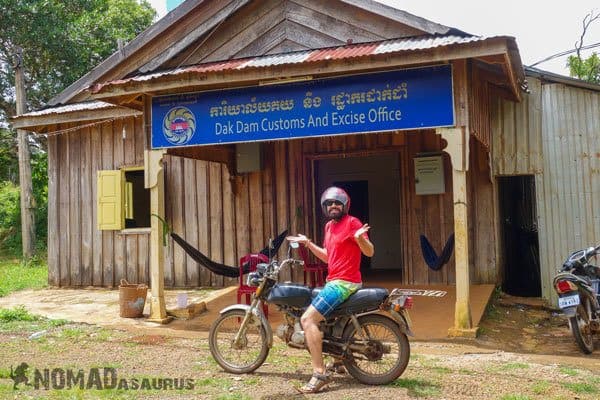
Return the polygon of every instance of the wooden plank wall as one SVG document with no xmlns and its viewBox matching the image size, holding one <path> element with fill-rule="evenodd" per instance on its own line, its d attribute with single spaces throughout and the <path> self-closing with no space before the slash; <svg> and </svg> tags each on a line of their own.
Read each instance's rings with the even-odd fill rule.
<svg viewBox="0 0 600 400">
<path fill-rule="evenodd" d="M 232 177 L 225 164 L 170 156 L 165 156 L 166 218 L 175 231 L 214 261 L 236 266 L 240 257 L 250 252 L 258 252 L 267 245 L 268 239 L 288 228 L 292 233 L 317 231 L 317 238 L 323 227 L 313 227 L 315 217 L 312 190 L 311 160 L 322 157 L 398 152 L 401 181 L 400 187 L 401 233 L 397 243 L 402 249 L 403 280 L 408 284 L 451 284 L 455 281 L 454 258 L 439 271 L 431 271 L 423 261 L 418 236 L 424 233 L 439 254 L 453 229 L 452 182 L 449 156 L 445 155 L 446 191 L 444 195 L 418 196 L 414 194 L 414 158 L 418 153 L 441 151 L 443 142 L 433 129 L 384 134 L 354 135 L 263 143 L 263 165 L 261 171 Z M 131 118 L 49 137 L 49 226 L 59 227 L 57 234 L 49 235 L 49 284 L 60 286 L 117 286 L 120 280 L 149 283 L 149 234 L 124 234 L 113 231 L 97 231 L 96 226 L 96 171 L 143 164 L 142 120 Z M 486 150 L 472 144 L 470 178 L 471 238 L 491 236 L 492 193 Z M 165 287 L 227 286 L 237 284 L 237 280 L 216 275 L 195 263 L 180 247 L 170 240 L 165 256 Z M 495 283 L 494 248 L 490 240 L 471 240 L 473 283 Z M 284 279 L 298 281 L 302 279 L 302 270 L 284 273 Z M 284 245 L 277 257 L 285 256 Z"/>
<path fill-rule="evenodd" d="M 49 184 L 48 205 L 49 219 L 48 252 L 49 284 L 54 286 L 75 287 L 95 286 L 116 287 L 122 278 L 132 282 L 147 283 L 149 278 L 149 233 L 125 234 L 114 231 L 97 231 L 96 198 L 96 171 L 116 169 L 126 166 L 143 166 L 144 139 L 141 118 L 131 118 L 113 121 L 48 136 L 48 162 Z M 76 128 L 70 125 L 57 126 L 56 131 Z"/>
</svg>

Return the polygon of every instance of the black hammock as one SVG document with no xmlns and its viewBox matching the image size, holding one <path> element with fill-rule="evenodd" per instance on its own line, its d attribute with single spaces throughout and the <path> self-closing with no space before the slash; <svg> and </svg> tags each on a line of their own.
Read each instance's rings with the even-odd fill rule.
<svg viewBox="0 0 600 400">
<path fill-rule="evenodd" d="M 210 259 L 190 244 L 177 234 L 172 231 L 170 234 L 174 241 L 179 244 L 188 255 L 197 262 L 205 267 L 215 274 L 232 278 L 239 277 L 240 273 L 239 267 L 231 266 L 216 262 Z M 272 247 L 267 246 L 258 253 L 260 253 L 268 257 L 276 253 L 287 235 L 288 230 L 285 230 L 272 241 Z M 244 273 L 250 272 L 246 263 L 243 267 Z"/>
<path fill-rule="evenodd" d="M 430 268 L 435 271 L 439 270 L 442 266 L 448 262 L 452 253 L 454 246 L 454 232 L 449 237 L 444 247 L 440 256 L 438 256 L 435 250 L 432 246 L 428 240 L 424 235 L 420 235 L 420 241 L 422 253 L 425 261 Z"/>
</svg>

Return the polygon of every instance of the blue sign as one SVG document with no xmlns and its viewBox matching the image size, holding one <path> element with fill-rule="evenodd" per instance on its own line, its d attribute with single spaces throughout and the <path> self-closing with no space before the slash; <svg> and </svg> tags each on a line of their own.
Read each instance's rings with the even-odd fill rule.
<svg viewBox="0 0 600 400">
<path fill-rule="evenodd" d="M 451 66 L 442 66 L 419 68 L 293 83 L 157 97 L 152 99 L 152 148 L 160 148 L 242 142 L 249 142 L 293 138 L 453 126 L 454 116 Z"/>
</svg>

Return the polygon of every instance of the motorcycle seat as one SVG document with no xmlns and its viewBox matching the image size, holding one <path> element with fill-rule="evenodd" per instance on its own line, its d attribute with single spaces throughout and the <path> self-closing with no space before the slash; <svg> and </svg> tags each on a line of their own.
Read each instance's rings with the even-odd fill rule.
<svg viewBox="0 0 600 400">
<path fill-rule="evenodd" d="M 371 288 L 362 288 L 353 294 L 343 303 L 334 310 L 331 316 L 349 315 L 356 313 L 370 311 L 379 307 L 379 306 L 389 294 L 388 290 L 384 288 L 375 287 Z M 322 288 L 314 288 L 311 294 L 312 298 L 316 297 Z"/>
</svg>

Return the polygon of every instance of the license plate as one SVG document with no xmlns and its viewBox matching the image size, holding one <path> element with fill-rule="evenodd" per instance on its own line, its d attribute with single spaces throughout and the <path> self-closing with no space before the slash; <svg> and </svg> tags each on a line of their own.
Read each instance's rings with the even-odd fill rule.
<svg viewBox="0 0 600 400">
<path fill-rule="evenodd" d="M 580 299 L 578 294 L 574 295 L 558 298 L 558 305 L 560 309 L 579 305 L 580 303 Z"/>
</svg>

